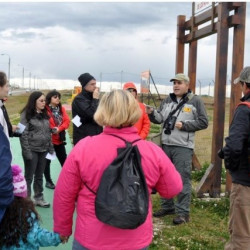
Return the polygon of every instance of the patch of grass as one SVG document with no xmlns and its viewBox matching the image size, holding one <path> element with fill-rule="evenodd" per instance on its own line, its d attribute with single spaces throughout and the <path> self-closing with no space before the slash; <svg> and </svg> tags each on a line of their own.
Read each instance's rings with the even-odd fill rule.
<svg viewBox="0 0 250 250">
<path fill-rule="evenodd" d="M 223 249 L 225 244 L 228 239 L 227 220 L 229 205 L 229 198 L 224 198 L 220 200 L 216 200 L 204 201 L 200 199 L 192 199 L 190 216 L 191 220 L 189 223 L 176 226 L 173 225 L 172 221 L 175 215 L 167 216 L 159 219 L 154 217 L 154 239 L 149 249 L 170 249 L 179 250 L 186 249 L 191 250 L 208 249 L 212 249 L 216 250 Z M 156 211 L 159 207 L 159 194 L 152 196 L 153 202 L 153 209 Z"/>
</svg>

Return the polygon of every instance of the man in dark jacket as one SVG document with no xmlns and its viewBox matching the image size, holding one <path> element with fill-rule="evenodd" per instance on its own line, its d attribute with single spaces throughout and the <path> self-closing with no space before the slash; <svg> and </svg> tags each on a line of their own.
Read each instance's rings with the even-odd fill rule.
<svg viewBox="0 0 250 250">
<path fill-rule="evenodd" d="M 85 74 L 80 75 L 78 79 L 82 86 L 82 92 L 75 97 L 72 104 L 72 117 L 74 118 L 79 115 L 81 124 L 78 128 L 73 122 L 73 144 L 75 145 L 80 140 L 85 137 L 100 134 L 104 129 L 96 123 L 93 118 L 98 106 L 99 102 L 99 88 L 96 87 L 96 81 L 94 77 L 88 73 L 83 73 Z"/>
<path fill-rule="evenodd" d="M 161 138 L 162 140 L 162 147 L 164 151 L 174 164 L 176 168 L 181 175 L 183 183 L 183 191 L 178 195 L 176 203 L 173 199 L 161 199 L 161 209 L 152 214 L 156 217 L 160 217 L 171 214 L 178 214 L 172 221 L 176 225 L 189 222 L 190 207 L 192 187 L 191 182 L 192 158 L 193 153 L 195 132 L 207 128 L 208 124 L 208 120 L 204 104 L 200 98 L 192 93 L 189 89 L 189 77 L 182 73 L 180 73 L 170 80 L 173 84 L 173 92 L 164 100 L 162 102 L 158 110 L 155 110 L 149 107 L 147 110 L 151 122 L 160 124 L 163 123 L 163 130 Z"/>
<path fill-rule="evenodd" d="M 224 159 L 225 166 L 230 172 L 232 179 L 232 183 L 230 199 L 229 228 L 230 240 L 225 247 L 226 250 L 233 249 L 250 249 L 250 67 L 245 67 L 241 72 L 239 77 L 233 83 L 240 83 L 242 88 L 243 98 L 241 98 L 241 102 L 236 109 L 229 131 L 229 136 L 225 139 L 226 143 L 219 156 Z"/>
<path fill-rule="evenodd" d="M 10 146 L 9 141 L 3 130 L 3 128 L 1 124 L 0 125 L 0 164 L 0 215 L 0 223 L 4 215 L 6 209 L 14 199 L 13 190 L 14 190 L 13 183 L 11 168 L 11 160 L 12 158 L 10 150 Z"/>
</svg>

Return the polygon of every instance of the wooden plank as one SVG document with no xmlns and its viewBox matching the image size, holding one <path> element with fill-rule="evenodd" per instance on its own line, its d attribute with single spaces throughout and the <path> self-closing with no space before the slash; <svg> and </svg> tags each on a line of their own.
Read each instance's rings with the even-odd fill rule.
<svg viewBox="0 0 250 250">
<path fill-rule="evenodd" d="M 194 17 L 194 25 L 197 26 L 198 26 L 211 20 L 211 18 L 213 14 L 213 10 L 212 8 Z M 192 21 L 191 19 L 185 22 L 185 29 L 187 30 L 191 29 L 192 25 Z M 215 6 L 214 13 L 214 17 L 217 17 L 218 15 L 218 6 Z"/>
<path fill-rule="evenodd" d="M 241 88 L 239 84 L 235 85 L 233 82 L 239 75 L 241 70 L 242 70 L 244 63 L 245 33 L 246 11 L 246 3 L 241 3 L 241 7 L 236 10 L 236 13 L 239 18 L 240 16 L 240 25 L 234 26 L 233 47 L 232 65 L 231 86 L 230 108 L 229 119 L 229 124 L 231 123 L 236 105 L 239 103 L 242 93 Z M 227 173 L 226 184 L 226 193 L 230 193 L 231 189 L 231 184 L 232 182 L 229 173 Z"/>
<path fill-rule="evenodd" d="M 194 151 L 192 159 L 192 169 L 195 170 L 200 170 L 201 169 L 201 165 Z"/>
<path fill-rule="evenodd" d="M 215 169 L 213 164 L 209 164 L 211 165 L 207 168 L 206 172 L 202 178 L 199 184 L 196 189 L 196 193 L 198 198 L 202 198 L 204 193 L 210 192 L 209 193 L 211 198 L 212 197 L 219 197 L 219 194 L 217 193 L 214 194 L 213 191 L 213 180 L 215 176 Z"/>
<path fill-rule="evenodd" d="M 191 41 L 200 39 L 211 35 L 216 33 L 217 31 L 217 24 L 219 23 L 214 23 L 214 25 L 211 24 L 200 29 L 194 32 L 194 34 L 189 34 L 185 35 L 184 39 L 183 37 L 183 42 L 186 43 L 190 43 Z"/>
<path fill-rule="evenodd" d="M 185 35 L 185 25 L 184 27 L 186 17 L 184 16 L 178 16 L 177 19 L 177 34 L 176 57 L 176 69 L 175 67 L 176 73 L 183 73 L 184 71 L 184 52 L 185 44 L 183 43 L 183 39 Z"/>
<path fill-rule="evenodd" d="M 190 89 L 191 89 L 193 93 L 195 93 L 196 79 L 197 61 L 197 41 L 194 41 L 189 44 L 189 53 L 188 70 L 188 75 L 190 79 Z"/>
<path fill-rule="evenodd" d="M 217 33 L 218 31 L 217 40 L 216 63 L 214 101 L 213 129 L 211 162 L 214 164 L 214 168 L 215 174 L 212 187 L 213 188 L 212 192 L 216 197 L 220 194 L 221 188 L 221 176 L 222 160 L 218 157 L 217 153 L 219 149 L 223 146 L 224 132 L 225 110 L 225 98 L 226 90 L 227 70 L 228 48 L 228 35 L 229 31 L 227 25 L 227 20 L 229 13 L 227 9 L 227 3 L 220 3 L 218 6 L 218 18 Z"/>
</svg>

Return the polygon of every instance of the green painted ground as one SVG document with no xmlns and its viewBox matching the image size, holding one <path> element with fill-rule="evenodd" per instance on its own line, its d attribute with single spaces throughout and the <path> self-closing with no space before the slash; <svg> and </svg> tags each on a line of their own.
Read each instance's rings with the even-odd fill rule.
<svg viewBox="0 0 250 250">
<path fill-rule="evenodd" d="M 53 231 L 53 216 L 52 211 L 53 199 L 53 195 L 54 191 L 45 187 L 45 178 L 44 180 L 44 196 L 46 201 L 50 202 L 51 206 L 50 208 L 44 208 L 36 207 L 39 214 L 41 218 L 41 226 L 51 231 Z M 24 170 L 23 158 L 22 160 L 21 149 L 19 139 L 19 138 L 14 137 L 16 138 L 10 138 L 11 147 L 13 156 L 13 160 L 12 162 L 13 164 L 17 164 L 20 165 Z M 52 179 L 56 184 L 60 171 L 61 171 L 61 167 L 59 161 L 56 159 L 51 162 L 51 173 Z M 67 244 L 60 244 L 57 248 L 57 249 L 64 250 L 68 250 L 72 249 L 72 246 L 73 236 L 71 236 Z M 67 132 L 67 144 L 66 146 L 67 154 L 69 153 L 72 147 L 69 137 Z M 56 249 L 56 247 L 44 247 L 41 249 L 48 250 Z"/>
</svg>

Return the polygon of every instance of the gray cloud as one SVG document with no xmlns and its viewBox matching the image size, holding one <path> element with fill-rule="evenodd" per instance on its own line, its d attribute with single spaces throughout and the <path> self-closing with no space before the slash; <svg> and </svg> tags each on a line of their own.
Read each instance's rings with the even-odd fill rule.
<svg viewBox="0 0 250 250">
<path fill-rule="evenodd" d="M 88 71 L 97 76 L 102 72 L 103 76 L 113 78 L 120 81 L 120 73 L 114 74 L 105 74 L 105 72 L 119 72 L 124 71 L 123 75 L 124 79 L 138 75 L 144 70 L 151 69 L 152 73 L 156 79 L 169 79 L 175 70 L 175 59 L 177 15 L 185 15 L 187 20 L 191 17 L 192 2 L 170 2 L 148 3 L 144 2 L 130 3 L 123 2 L 119 3 L 110 2 L 102 3 L 79 2 L 45 3 L 23 2 L 21 3 L 0 3 L 1 10 L 0 15 L 0 41 L 1 45 L 0 52 L 10 54 L 13 64 L 20 64 L 28 68 L 34 75 L 39 73 L 41 77 L 47 78 L 51 77 L 76 79 L 81 72 Z M 201 64 L 198 65 L 198 74 L 202 74 L 203 78 L 211 75 L 211 61 L 215 60 L 215 54 L 212 58 L 211 51 L 215 52 L 216 36 L 204 40 L 200 40 L 198 45 Z M 246 34 L 246 54 L 249 54 L 249 35 Z M 0 57 L 0 62 L 2 66 L 7 58 Z M 246 63 L 250 64 L 247 57 L 245 56 Z M 135 77 L 134 81 L 140 79 Z M 247 10 L 249 14 L 249 5 Z M 246 23 L 250 22 L 249 18 Z"/>
</svg>

